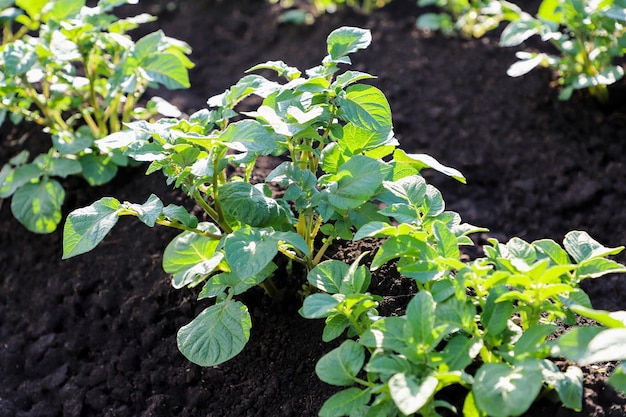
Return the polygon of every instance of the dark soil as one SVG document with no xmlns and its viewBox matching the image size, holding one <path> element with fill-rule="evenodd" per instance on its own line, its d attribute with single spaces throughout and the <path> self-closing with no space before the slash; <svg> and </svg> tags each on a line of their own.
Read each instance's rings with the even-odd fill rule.
<svg viewBox="0 0 626 417">
<path fill-rule="evenodd" d="M 613 89 L 611 105 L 602 107 L 581 93 L 566 102 L 558 101 L 550 71 L 537 71 L 515 80 L 504 73 L 514 59 L 514 50 L 499 48 L 496 33 L 479 40 L 452 39 L 418 31 L 414 24 L 420 11 L 413 0 L 398 0 L 368 16 L 348 11 L 320 17 L 313 26 L 278 25 L 279 7 L 260 1 L 146 1 L 130 10 L 148 9 L 161 19 L 149 29 L 162 28 L 168 35 L 187 41 L 193 48 L 192 90 L 163 94 L 189 112 L 204 107 L 205 100 L 236 82 L 247 68 L 268 60 L 280 60 L 304 70 L 317 64 L 325 54 L 325 36 L 342 25 L 371 28 L 374 42 L 368 50 L 353 56 L 353 68 L 379 76 L 374 82 L 388 96 L 394 116 L 395 131 L 405 151 L 428 154 L 466 174 L 467 186 L 435 173 L 426 173 L 427 179 L 441 189 L 449 209 L 459 212 L 465 221 L 491 229 L 488 235 L 504 241 L 515 235 L 530 240 L 547 237 L 560 241 L 568 230 L 585 230 L 608 247 L 626 244 L 626 137 L 626 106 L 620 85 Z M 175 233 L 162 229 L 150 229 L 130 219 L 122 219 L 104 243 L 91 253 L 62 262 L 61 231 L 45 236 L 30 234 L 11 217 L 9 200 L 3 202 L 0 214 L 0 417 L 27 416 L 272 416 L 313 416 L 336 389 L 317 380 L 313 370 L 316 360 L 333 347 L 320 341 L 323 322 L 300 319 L 294 288 L 276 303 L 255 292 L 245 298 L 253 317 L 252 339 L 239 358 L 214 368 L 201 368 L 186 361 L 176 348 L 176 330 L 206 306 L 190 290 L 174 291 L 161 267 L 161 253 Z M 141 203 L 153 192 L 167 202 L 184 203 L 180 193 L 169 190 L 159 174 L 145 177 L 142 168 L 126 169 L 109 185 L 92 189 L 80 180 L 69 180 L 65 214 L 106 195 Z M 605 385 L 606 375 L 602 367 L 586 368 L 585 408 L 580 415 L 546 401 L 529 411 L 528 416 L 626 416 L 626 399 Z M 613 276 L 584 284 L 596 308 L 616 310 L 626 308 L 626 281 L 624 276 Z M 0 166 L 22 146 L 17 139 L 28 132 L 28 141 L 47 140 L 26 125 L 1 130 Z M 400 296 L 410 289 L 408 285 L 391 280 L 372 289 Z M 352 247 L 338 249 L 338 255 L 352 260 L 362 248 Z"/>
</svg>

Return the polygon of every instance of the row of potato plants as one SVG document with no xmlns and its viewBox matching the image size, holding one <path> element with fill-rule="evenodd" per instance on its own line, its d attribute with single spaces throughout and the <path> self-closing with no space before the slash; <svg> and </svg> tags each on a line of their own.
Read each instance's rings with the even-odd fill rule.
<svg viewBox="0 0 626 417">
<path fill-rule="evenodd" d="M 64 259 L 93 250 L 106 236 L 121 216 L 134 216 L 149 227 L 161 225 L 182 230 L 163 250 L 163 267 L 175 288 L 198 287 L 198 299 L 214 299 L 214 303 L 178 331 L 178 349 L 191 361 L 202 366 L 215 366 L 240 354 L 250 336 L 251 316 L 238 296 L 258 285 L 271 296 L 276 290 L 277 258 L 281 256 L 306 268 L 309 291 L 299 314 L 312 319 L 325 318 L 324 341 L 340 339 L 344 341 L 319 360 L 315 370 L 322 381 L 344 388 L 325 402 L 320 416 L 361 416 L 438 415 L 437 408 L 456 409 L 438 392 L 449 385 L 460 385 L 469 391 L 460 411 L 467 416 L 514 416 L 524 414 L 541 392 L 550 392 L 568 408 L 582 409 L 583 373 L 577 365 L 560 370 L 553 359 L 563 357 L 581 364 L 626 359 L 621 347 L 626 338 L 626 313 L 594 310 L 579 282 L 626 271 L 624 266 L 608 258 L 624 248 L 606 248 L 583 231 L 570 232 L 561 245 L 547 239 L 529 243 L 515 237 L 505 244 L 492 240 L 484 249 L 485 257 L 462 263 L 460 246 L 473 244 L 469 234 L 485 230 L 462 222 L 459 214 L 446 210 L 442 194 L 420 176 L 423 169 L 432 168 L 465 183 L 464 175 L 424 154 L 403 152 L 393 134 L 391 109 L 383 92 L 364 81 L 375 78 L 367 73 L 340 68 L 351 63 L 350 55 L 371 45 L 371 32 L 356 27 L 341 27 L 327 37 L 327 55 L 319 65 L 303 72 L 278 60 L 256 65 L 232 87 L 208 100 L 208 107 L 185 118 L 164 118 L 155 122 L 137 121 L 126 124 L 130 128 L 96 141 L 98 147 L 117 151 L 134 160 L 150 163 L 146 173 L 163 172 L 167 183 L 185 192 L 204 212 L 200 220 L 181 206 L 163 204 L 155 194 L 143 203 L 122 202 L 110 196 L 70 213 L 63 229 Z M 382 297 L 368 292 L 372 272 L 391 263 L 403 278 L 413 280 L 418 288 L 402 315 L 385 317 L 376 312 Z M 326 258 L 329 245 L 375 237 L 382 242 L 369 265 L 360 265 L 365 253 L 351 264 Z M 251 179 L 258 157 L 279 156 L 284 160 L 259 184 Z M 619 365 L 608 383 L 626 392 L 626 366 Z M 238 111 L 238 105 L 254 94 L 262 101 L 254 110 Z M 598 326 L 576 326 L 577 315 L 594 319 Z M 569 328 L 556 338 L 557 325 Z"/>
<path fill-rule="evenodd" d="M 0 168 L 0 199 L 11 198 L 11 212 L 31 232 L 48 233 L 55 231 L 62 218 L 61 209 L 66 192 L 58 179 L 70 176 L 81 176 L 91 187 L 107 183 L 117 174 L 118 167 L 129 165 L 129 159 L 120 152 L 99 147 L 95 140 L 126 128 L 123 123 L 149 119 L 158 114 L 177 117 L 179 110 L 159 97 L 153 97 L 146 103 L 139 103 L 148 88 L 161 86 L 171 89 L 189 88 L 188 71 L 193 65 L 187 56 L 191 51 L 186 43 L 168 37 L 159 29 L 134 42 L 128 32 L 147 22 L 153 21 L 155 17 L 145 14 L 121 19 L 113 14 L 113 9 L 124 4 L 135 4 L 137 0 L 100 0 L 95 7 L 86 7 L 86 0 L 0 0 L 0 25 L 2 29 L 0 51 L 0 126 L 8 117 L 15 125 L 24 120 L 41 126 L 51 137 L 51 145 L 47 152 L 31 156 L 28 150 L 23 150 Z M 28 148 L 42 148 L 37 144 L 29 144 Z"/>
<path fill-rule="evenodd" d="M 444 10 L 439 13 L 425 13 L 416 20 L 418 27 L 431 30 L 439 30 L 449 35 L 458 33 L 467 37 L 481 37 L 486 33 L 499 27 L 501 23 L 508 22 L 500 38 L 500 45 L 504 47 L 518 47 L 534 35 L 550 46 L 543 49 L 551 52 L 528 50 L 517 52 L 518 61 L 508 69 L 507 74 L 513 77 L 521 76 L 538 67 L 548 68 L 556 72 L 558 83 L 561 87 L 559 98 L 567 101 L 575 90 L 585 89 L 602 103 L 608 102 L 608 86 L 623 78 L 624 70 L 619 61 L 626 53 L 626 0 L 587 1 L 583 0 L 542 0 L 535 17 L 516 4 L 505 0 L 418 0 L 419 6 L 436 6 Z"/>
</svg>

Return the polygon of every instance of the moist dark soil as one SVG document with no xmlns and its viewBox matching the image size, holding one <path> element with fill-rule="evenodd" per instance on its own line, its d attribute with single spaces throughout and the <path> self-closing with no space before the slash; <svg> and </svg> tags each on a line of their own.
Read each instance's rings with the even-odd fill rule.
<svg viewBox="0 0 626 417">
<path fill-rule="evenodd" d="M 387 95 L 393 112 L 396 135 L 406 152 L 430 154 L 445 164 L 461 170 L 467 178 L 467 186 L 436 173 L 425 173 L 427 179 L 441 190 L 449 208 L 460 213 L 464 221 L 491 229 L 478 242 L 492 236 L 503 242 L 516 235 L 527 240 L 550 238 L 560 241 L 568 230 L 585 230 L 608 247 L 626 244 L 626 137 L 626 106 L 622 83 L 612 88 L 610 104 L 602 106 L 584 94 L 577 94 L 568 102 L 559 101 L 553 74 L 545 69 L 516 79 L 506 76 L 506 68 L 515 61 L 515 50 L 499 48 L 497 31 L 477 41 L 417 31 L 414 20 L 423 12 L 412 0 L 397 0 L 368 16 L 350 10 L 322 16 L 311 27 L 278 24 L 279 7 L 262 1 L 146 1 L 125 11 L 132 15 L 144 10 L 160 16 L 158 22 L 136 32 L 137 36 L 161 27 L 167 35 L 189 42 L 193 49 L 192 90 L 160 93 L 189 113 L 205 106 L 206 99 L 235 83 L 251 65 L 278 59 L 303 69 L 317 65 L 326 53 L 325 38 L 334 29 L 346 25 L 370 28 L 374 42 L 368 50 L 353 55 L 353 68 L 379 76 L 373 83 Z M 316 360 L 335 346 L 321 342 L 322 322 L 302 319 L 296 312 L 300 302 L 296 293 L 302 276 L 282 277 L 285 293 L 273 302 L 257 291 L 244 297 L 253 317 L 252 338 L 243 352 L 234 360 L 212 368 L 202 368 L 188 362 L 176 349 L 176 331 L 208 304 L 196 301 L 194 290 L 174 290 L 161 267 L 161 254 L 175 232 L 150 228 L 125 217 L 98 248 L 89 254 L 62 261 L 62 231 L 43 236 L 29 233 L 10 215 L 10 201 L 3 201 L 0 212 L 0 417 L 157 416 L 314 416 L 336 388 L 320 382 L 313 373 Z M 142 203 L 153 192 L 169 203 L 188 204 L 180 193 L 169 189 L 159 174 L 144 176 L 144 167 L 123 169 L 115 180 L 106 186 L 90 188 L 80 179 L 68 179 L 65 214 L 105 196 Z M 626 416 L 626 399 L 606 385 L 606 366 L 585 367 L 585 407 L 580 415 L 545 400 L 533 407 L 526 416 Z M 617 310 L 626 308 L 626 276 L 611 276 L 583 284 L 596 308 Z M 25 146 L 46 148 L 49 138 L 28 125 L 4 126 L 0 132 L 0 166 Z M 382 272 L 371 290 L 400 300 L 412 286 Z M 337 257 L 352 261 L 364 247 L 352 245 L 333 249 Z M 531 12 L 537 1 L 525 5 Z"/>
</svg>

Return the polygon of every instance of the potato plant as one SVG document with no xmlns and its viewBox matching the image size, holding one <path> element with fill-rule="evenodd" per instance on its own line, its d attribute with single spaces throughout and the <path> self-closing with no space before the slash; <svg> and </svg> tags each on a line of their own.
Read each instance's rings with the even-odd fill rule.
<svg viewBox="0 0 626 417">
<path fill-rule="evenodd" d="M 543 0 L 536 17 L 523 12 L 506 27 L 501 37 L 501 46 L 518 46 L 531 36 L 539 35 L 543 41 L 548 42 L 557 49 L 558 54 L 538 52 L 518 52 L 519 61 L 510 67 L 508 74 L 512 76 L 520 76 L 537 67 L 547 67 L 556 71 L 562 90 L 559 97 L 563 100 L 569 99 L 574 90 L 588 89 L 589 93 L 603 103 L 608 101 L 608 86 L 623 78 L 623 67 L 616 62 L 626 53 L 626 41 L 624 37 L 624 27 L 626 20 L 626 3 L 622 0 L 597 1 L 593 2 L 578 0 Z"/>
<path fill-rule="evenodd" d="M 442 194 L 421 176 L 422 169 L 433 168 L 464 183 L 464 175 L 424 154 L 410 154 L 400 149 L 394 136 L 390 106 L 382 91 L 367 83 L 374 76 L 340 68 L 351 63 L 350 55 L 369 46 L 372 37 L 368 30 L 343 26 L 327 36 L 327 55 L 319 65 L 303 72 L 278 60 L 256 65 L 232 87 L 208 100 L 209 107 L 188 117 L 127 123 L 130 129 L 96 141 L 99 147 L 117 150 L 134 160 L 150 162 L 147 173 L 163 172 L 167 183 L 185 192 L 204 212 L 201 220 L 180 206 L 166 205 L 154 194 L 142 205 L 106 197 L 69 215 L 64 228 L 64 259 L 93 250 L 113 228 L 120 216 L 134 216 L 148 226 L 162 225 L 182 230 L 164 249 L 163 266 L 175 288 L 198 287 L 198 298 L 215 301 L 178 332 L 178 348 L 193 363 L 211 367 L 233 358 L 246 346 L 252 325 L 250 314 L 238 296 L 258 285 L 272 296 L 278 256 L 305 266 L 309 290 L 299 314 L 312 319 L 325 318 L 324 341 L 343 339 L 341 345 L 320 359 L 315 370 L 322 381 L 345 388 L 325 401 L 320 416 L 436 416 L 443 407 L 471 416 L 511 416 L 523 414 L 541 393 L 552 391 L 568 408 L 581 409 L 583 372 L 576 365 L 561 371 L 551 359 L 565 357 L 583 362 L 625 359 L 617 347 L 626 325 L 622 314 L 594 311 L 579 282 L 626 271 L 624 266 L 607 258 L 624 248 L 606 248 L 582 231 L 568 233 L 561 246 L 549 239 L 529 243 L 515 237 L 505 244 L 492 240 L 484 249 L 485 256 L 468 262 L 461 261 L 460 245 L 473 245 L 470 234 L 486 230 L 462 222 L 458 213 L 447 211 Z M 391 262 L 403 278 L 413 280 L 418 288 L 402 314 L 383 318 L 377 311 L 381 297 L 368 292 L 372 272 Z M 350 265 L 324 256 L 332 242 L 375 238 L 381 241 L 370 265 L 360 265 L 365 253 Z M 252 172 L 259 157 L 280 156 L 283 161 L 261 182 L 253 181 Z M 469 390 L 461 411 L 437 395 L 449 385 L 459 385 Z M 576 313 L 594 319 L 606 327 L 575 328 Z M 609 380 L 618 388 L 624 388 L 622 366 Z M 551 336 L 562 322 L 573 326 L 563 337 Z M 246 98 L 256 95 L 253 110 Z M 574 346 L 581 336 L 588 343 Z M 238 111 L 243 102 L 248 110 Z"/>
<path fill-rule="evenodd" d="M 92 186 L 108 182 L 114 177 L 119 166 L 126 166 L 129 160 L 119 152 L 100 148 L 95 143 L 96 139 L 124 129 L 124 123 L 149 118 L 157 114 L 178 115 L 179 110 L 156 96 L 142 108 L 139 101 L 148 87 L 163 86 L 172 89 L 189 87 L 188 70 L 192 65 L 187 56 L 191 49 L 184 43 L 168 37 L 161 31 L 155 31 L 134 42 L 126 32 L 154 19 L 146 14 L 120 19 L 111 13 L 114 8 L 132 0 L 102 0 L 94 7 L 87 7 L 85 0 L 0 0 L 0 23 L 3 27 L 0 49 L 0 125 L 8 118 L 15 124 L 25 120 L 41 126 L 51 136 L 52 144 L 48 152 L 32 157 L 26 150 L 9 161 L 0 169 L 0 198 L 11 198 L 11 212 L 28 230 L 38 233 L 49 233 L 55 230 L 61 219 L 61 206 L 64 200 L 64 189 L 56 178 L 79 174 Z"/>
</svg>

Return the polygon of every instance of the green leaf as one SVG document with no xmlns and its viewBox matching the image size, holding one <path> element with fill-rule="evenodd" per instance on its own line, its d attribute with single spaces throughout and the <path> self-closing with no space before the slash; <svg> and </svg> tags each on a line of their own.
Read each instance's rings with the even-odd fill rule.
<svg viewBox="0 0 626 417">
<path fill-rule="evenodd" d="M 424 154 L 408 154 L 404 151 L 400 149 L 395 149 L 393 156 L 395 162 L 403 164 L 407 164 L 415 168 L 419 172 L 424 169 L 429 168 L 433 169 L 443 174 L 453 178 L 462 183 L 466 183 L 466 179 L 461 172 L 453 168 L 443 165 L 430 155 Z"/>
<path fill-rule="evenodd" d="M 118 214 L 120 207 L 120 203 L 117 199 L 110 197 L 105 197 L 86 207 L 75 210 L 69 214 L 64 227 L 63 238 L 63 260 L 80 254 L 88 252 L 94 248 L 99 244 L 118 221 Z"/>
<path fill-rule="evenodd" d="M 56 134 L 52 135 L 52 141 L 54 148 L 63 154 L 70 155 L 75 155 L 88 148 L 94 143 L 93 133 L 85 126 L 85 128 L 80 128 L 73 132 L 67 131 L 61 131 Z"/>
<path fill-rule="evenodd" d="M 617 367 L 614 373 L 609 377 L 608 382 L 613 388 L 626 394 L 626 363 L 620 363 Z"/>
<path fill-rule="evenodd" d="M 227 262 L 235 274 L 242 278 L 253 277 L 266 267 L 274 258 L 278 252 L 278 242 L 267 233 L 267 232 L 249 228 L 244 228 L 238 230 L 226 237 L 224 245 L 224 250 Z"/>
<path fill-rule="evenodd" d="M 398 197 L 404 200 L 411 205 L 417 207 L 421 206 L 426 195 L 427 185 L 423 177 L 419 175 L 411 175 L 392 182 L 390 181 L 384 181 L 383 186 L 393 194 Z"/>
<path fill-rule="evenodd" d="M 417 412 L 426 404 L 433 399 L 438 385 L 438 381 L 436 377 L 429 375 L 425 378 L 420 380 L 416 376 L 403 373 L 392 375 L 388 382 L 389 389 L 391 396 L 399 410 L 406 415 L 410 415 Z"/>
<path fill-rule="evenodd" d="M 223 285 L 230 287 L 229 294 L 236 295 L 243 293 L 249 289 L 263 282 L 274 273 L 277 268 L 277 266 L 272 262 L 259 272 L 253 276 L 243 278 L 232 272 L 219 274 L 211 279 L 215 285 Z"/>
<path fill-rule="evenodd" d="M 171 204 L 163 208 L 162 213 L 165 217 L 171 220 L 177 221 L 186 226 L 192 228 L 196 228 L 198 224 L 198 219 L 193 215 L 189 213 L 184 207 Z"/>
<path fill-rule="evenodd" d="M 52 8 L 50 11 L 50 17 L 54 18 L 56 21 L 60 22 L 64 20 L 67 20 L 81 12 L 81 10 L 85 5 L 85 0 L 56 0 L 53 4 Z"/>
<path fill-rule="evenodd" d="M 505 294 L 509 291 L 508 287 L 503 285 L 494 287 L 490 291 L 481 314 L 481 323 L 487 333 L 496 336 L 502 333 L 507 327 L 507 323 L 513 312 L 514 308 L 511 302 L 507 301 L 497 302 L 496 301 L 501 295 Z"/>
<path fill-rule="evenodd" d="M 216 251 L 220 241 L 191 231 L 185 231 L 173 239 L 167 246 L 163 254 L 162 266 L 165 272 L 173 275 L 172 282 L 172 286 L 178 289 L 188 285 L 192 286 L 196 285 L 203 280 L 209 274 L 215 270 L 224 257 L 222 253 Z M 202 223 L 197 226 L 202 231 L 219 233 L 219 229 L 214 225 L 209 223 Z"/>
<path fill-rule="evenodd" d="M 26 227 L 31 232 L 44 234 L 51 233 L 56 229 L 62 218 L 61 209 L 65 196 L 65 191 L 58 181 L 44 177 L 38 182 L 25 184 L 17 190 L 13 196 L 11 203 L 11 210 L 16 219 Z"/>
<path fill-rule="evenodd" d="M 18 189 L 29 182 L 42 176 L 43 172 L 41 168 L 35 164 L 28 164 L 14 168 L 11 170 L 9 165 L 4 165 L 2 169 L 4 180 L 0 185 L 0 198 L 5 198 L 11 196 Z"/>
<path fill-rule="evenodd" d="M 500 38 L 500 46 L 507 47 L 518 46 L 533 35 L 538 34 L 541 28 L 541 23 L 529 16 L 528 17 L 515 20 L 508 24 L 503 31 Z"/>
<path fill-rule="evenodd" d="M 275 71 L 278 75 L 286 78 L 290 81 L 299 77 L 301 73 L 297 68 L 289 66 L 282 61 L 268 61 L 264 63 L 256 65 L 246 71 L 247 72 L 253 71 L 261 69 L 270 69 Z"/>
<path fill-rule="evenodd" d="M 337 184 L 331 184 L 330 191 L 328 198 L 330 204 L 340 210 L 345 210 L 357 208 L 366 202 L 377 192 L 386 176 L 387 166 L 383 163 L 368 157 L 358 155 L 353 157 L 348 161 L 340 166 L 339 170 L 332 178 Z"/>
<path fill-rule="evenodd" d="M 544 240 L 539 240 L 532 243 L 535 248 L 539 261 L 544 257 L 548 257 L 551 261 L 557 265 L 569 265 L 571 262 L 569 257 L 566 251 L 559 245 L 552 240 L 548 239 L 542 239 Z"/>
<path fill-rule="evenodd" d="M 433 224 L 433 234 L 437 240 L 437 248 L 441 257 L 457 259 L 460 257 L 460 251 L 458 247 L 457 238 L 448 227 L 446 224 L 440 221 L 435 221 Z"/>
<path fill-rule="evenodd" d="M 353 384 L 357 374 L 358 374 L 363 366 L 365 358 L 364 348 L 352 340 L 345 340 L 339 347 L 334 349 L 320 359 L 317 363 L 315 369 L 316 373 L 321 380 L 331 385 L 344 386 L 348 386 Z"/>
<path fill-rule="evenodd" d="M 222 207 L 228 217 L 229 216 L 245 225 L 256 227 L 273 227 L 280 230 L 288 228 L 291 223 L 291 214 L 289 210 L 280 204 L 273 198 L 266 197 L 262 190 L 246 182 L 237 181 L 227 183 L 219 188 L 219 196 Z"/>
<path fill-rule="evenodd" d="M 405 327 L 407 323 L 406 317 L 396 317 L 394 316 L 381 319 L 373 323 L 369 330 L 366 330 L 361 336 L 359 343 L 367 347 L 388 349 L 398 351 L 402 350 L 406 347 L 406 343 Z"/>
<path fill-rule="evenodd" d="M 129 205 L 133 210 L 137 212 L 137 217 L 144 223 L 149 227 L 153 227 L 163 211 L 163 204 L 159 198 L 155 195 L 151 194 L 147 201 L 143 205 L 133 204 Z"/>
<path fill-rule="evenodd" d="M 180 59 L 178 55 L 172 53 L 164 52 L 152 56 L 146 59 L 142 66 L 149 77 L 154 81 L 164 86 L 169 89 L 185 89 L 190 87 L 188 72 L 184 62 Z"/>
<path fill-rule="evenodd" d="M 353 123 L 357 126 L 370 131 L 383 132 L 391 132 L 392 122 L 391 110 L 386 98 L 380 90 L 372 86 L 357 84 L 347 88 L 345 98 L 338 99 L 338 103 L 346 120 Z"/>
<path fill-rule="evenodd" d="M 489 363 L 482 365 L 476 374 L 472 390 L 478 408 L 494 417 L 519 416 L 526 412 L 535 400 L 543 384 L 543 377 L 536 361 L 531 361 L 526 364 L 519 365 L 513 368 L 503 363 Z"/>
<path fill-rule="evenodd" d="M 574 360 L 582 365 L 586 365 L 599 362 L 620 361 L 626 360 L 626 351 L 624 347 L 626 344 L 626 328 L 614 328 L 604 330 L 595 335 L 586 345 L 582 351 L 574 357 L 566 356 L 569 359 Z"/>
<path fill-rule="evenodd" d="M 202 311 L 193 321 L 179 329 L 177 336 L 178 348 L 189 361 L 201 366 L 213 366 L 218 365 L 232 358 L 242 351 L 250 336 L 251 320 L 247 307 L 238 301 L 227 300 L 221 303 L 216 304 Z"/>
<path fill-rule="evenodd" d="M 543 378 L 546 384 L 554 388 L 558 394 L 561 401 L 566 407 L 579 412 L 582 410 L 583 384 L 583 373 L 581 369 L 575 366 L 569 366 L 565 372 L 561 372 L 559 368 L 554 363 L 549 360 L 543 360 L 541 363 Z"/>
<path fill-rule="evenodd" d="M 546 324 L 544 325 L 540 324 L 538 325 L 533 325 L 525 331 L 515 344 L 514 351 L 514 357 L 517 359 L 525 359 L 526 355 L 531 355 L 541 349 L 546 337 L 550 335 L 556 331 L 557 327 L 556 325 L 550 325 Z"/>
<path fill-rule="evenodd" d="M 361 408 L 365 406 L 369 403 L 371 395 L 369 390 L 363 390 L 353 387 L 338 392 L 333 395 L 327 400 L 325 402 L 319 412 L 319 417 L 357 416 Z"/>
<path fill-rule="evenodd" d="M 340 302 L 329 294 L 321 293 L 315 293 L 307 297 L 304 301 L 300 313 L 305 318 L 313 319 L 327 317 L 332 310 L 339 305 Z"/>
<path fill-rule="evenodd" d="M 40 15 L 42 11 L 45 6 L 50 0 L 16 0 L 15 5 L 25 11 L 33 20 L 39 20 Z"/>
<path fill-rule="evenodd" d="M 581 316 L 589 318 L 609 328 L 626 328 L 626 311 L 616 311 L 612 312 L 601 310 L 597 310 L 584 306 L 576 304 L 568 305 L 568 308 Z"/>
<path fill-rule="evenodd" d="M 230 124 L 227 128 L 219 137 L 219 140 L 225 143 L 236 143 L 242 146 L 242 151 L 250 152 L 262 155 L 267 155 L 272 154 L 280 150 L 282 142 L 287 141 L 284 137 L 273 132 L 268 129 L 255 120 L 246 119 Z"/>
<path fill-rule="evenodd" d="M 581 280 L 587 278 L 598 278 L 607 274 L 626 272 L 626 266 L 612 260 L 601 258 L 595 258 L 581 261 L 575 271 L 576 277 Z"/>
<path fill-rule="evenodd" d="M 159 30 L 146 35 L 135 42 L 135 47 L 134 54 L 136 59 L 141 63 L 147 59 L 151 56 L 159 53 L 159 47 L 162 43 L 164 39 L 164 34 L 162 30 Z"/>
<path fill-rule="evenodd" d="M 116 164 L 111 161 L 108 156 L 97 155 L 92 153 L 90 154 L 83 155 L 79 158 L 82 168 L 82 173 L 87 182 L 92 186 L 102 185 L 112 180 L 117 173 L 118 168 Z"/>
<path fill-rule="evenodd" d="M 592 238 L 585 231 L 571 231 L 564 237 L 564 247 L 576 262 L 598 258 L 616 254 L 622 251 L 624 248 L 623 246 L 612 248 L 607 248 Z"/>
<path fill-rule="evenodd" d="M 557 343 L 553 348 L 552 352 L 553 356 L 562 356 L 573 361 L 577 361 L 586 355 L 587 351 L 587 347 L 594 338 L 603 331 L 603 328 L 594 326 L 586 326 L 582 327 L 576 327 L 565 333 L 558 338 Z"/>
<path fill-rule="evenodd" d="M 343 262 L 336 260 L 327 260 L 317 265 L 308 273 L 307 278 L 308 281 L 317 288 L 328 293 L 335 294 L 341 292 L 341 287 L 344 276 L 348 273 L 349 266 Z"/>
<path fill-rule="evenodd" d="M 426 291 L 420 291 L 412 298 L 407 307 L 406 312 L 407 320 L 411 327 L 411 333 L 415 339 L 416 343 L 427 345 L 431 343 L 433 337 L 432 335 L 435 323 L 435 313 L 436 305 L 430 293 Z"/>
<path fill-rule="evenodd" d="M 352 27 L 342 27 L 331 32 L 327 38 L 327 48 L 331 59 L 336 60 L 349 54 L 368 47 L 372 41 L 371 33 L 369 30 Z"/>
</svg>

